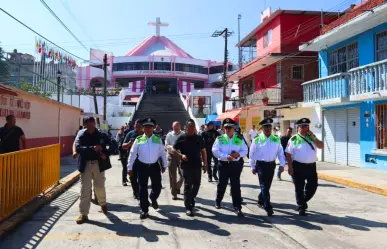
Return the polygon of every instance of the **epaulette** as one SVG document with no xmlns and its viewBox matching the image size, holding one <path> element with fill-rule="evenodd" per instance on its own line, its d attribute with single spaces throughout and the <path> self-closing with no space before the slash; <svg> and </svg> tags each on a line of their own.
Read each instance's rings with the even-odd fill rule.
<svg viewBox="0 0 387 249">
<path fill-rule="evenodd" d="M 291 139 L 291 141 L 294 141 L 296 138 L 296 136 L 293 136 Z"/>
<path fill-rule="evenodd" d="M 139 135 L 141 136 L 137 136 L 136 139 L 138 139 L 144 135 Z"/>
</svg>

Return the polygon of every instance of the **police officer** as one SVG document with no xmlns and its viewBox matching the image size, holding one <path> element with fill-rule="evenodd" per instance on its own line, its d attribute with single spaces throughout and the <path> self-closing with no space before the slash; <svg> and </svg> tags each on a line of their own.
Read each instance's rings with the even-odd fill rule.
<svg viewBox="0 0 387 249">
<path fill-rule="evenodd" d="M 219 132 L 214 129 L 214 125 L 211 121 L 206 124 L 207 128 L 206 130 L 201 133 L 201 135 L 205 143 L 207 156 L 208 174 L 208 181 L 211 182 L 213 177 L 215 181 L 218 181 L 217 170 L 218 172 L 218 159 L 213 155 L 212 150 L 213 144 L 214 144 L 217 137 L 220 136 Z M 214 165 L 212 170 L 211 163 L 212 159 L 214 160 Z"/>
<path fill-rule="evenodd" d="M 280 163 L 280 170 L 283 171 L 285 163 L 285 158 L 282 146 L 280 142 L 280 138 L 276 135 L 272 134 L 272 125 L 273 121 L 270 117 L 261 121 L 259 125 L 263 127 L 263 133 L 262 133 L 253 139 L 250 149 L 250 165 L 252 172 L 254 175 L 258 173 L 259 182 L 261 191 L 258 197 L 258 205 L 265 209 L 268 216 L 272 216 L 274 212 L 272 206 L 270 202 L 270 189 L 274 175 L 275 171 L 276 163 L 275 161 L 278 156 Z"/>
<path fill-rule="evenodd" d="M 136 120 L 134 124 L 134 130 L 128 132 L 124 139 L 122 143 L 122 148 L 127 152 L 126 156 L 127 156 L 124 160 L 123 164 L 126 163 L 125 166 L 127 170 L 127 168 L 128 160 L 128 155 L 136 138 L 142 135 L 143 135 L 143 128 L 140 120 Z M 133 166 L 132 172 L 132 176 L 130 176 L 130 180 L 133 192 L 133 195 L 134 199 L 139 199 L 138 177 L 137 170 L 137 166 L 138 160 L 136 160 Z M 122 158 L 121 161 L 123 160 Z"/>
<path fill-rule="evenodd" d="M 308 118 L 299 119 L 296 124 L 298 133 L 291 138 L 285 151 L 288 163 L 288 171 L 289 175 L 293 176 L 294 186 L 295 184 L 296 199 L 298 207 L 299 215 L 305 216 L 308 208 L 307 202 L 313 197 L 317 189 L 318 181 L 316 167 L 316 158 L 317 148 L 321 150 L 324 146 L 323 142 L 318 139 L 310 130 L 309 127 L 311 122 Z"/>
<path fill-rule="evenodd" d="M 225 134 L 218 137 L 215 142 L 212 149 L 213 154 L 219 159 L 219 181 L 217 187 L 217 193 L 215 207 L 220 210 L 221 206 L 221 202 L 224 196 L 229 179 L 231 183 L 231 189 L 233 205 L 235 211 L 239 216 L 243 216 L 241 202 L 240 177 L 240 158 L 246 156 L 248 152 L 248 146 L 235 132 L 235 121 L 227 117 L 222 123 L 225 129 Z"/>
<path fill-rule="evenodd" d="M 79 155 L 78 164 L 78 169 L 81 173 L 81 192 L 79 208 L 80 214 L 76 221 L 79 225 L 88 220 L 88 215 L 90 208 L 92 185 L 93 182 L 95 193 L 97 197 L 103 213 L 107 214 L 105 183 L 105 170 L 111 168 L 111 165 L 109 155 L 113 154 L 117 149 L 117 145 L 116 140 L 106 133 L 102 132 L 96 128 L 95 120 L 94 117 L 88 117 L 84 119 L 86 129 L 81 131 L 78 135 L 75 142 L 76 151 Z"/>
<path fill-rule="evenodd" d="M 161 183 L 161 172 L 164 173 L 167 166 L 166 153 L 162 142 L 162 138 L 153 134 L 153 128 L 155 125 L 155 120 L 151 118 L 147 118 L 142 121 L 144 135 L 137 137 L 132 146 L 132 148 L 129 154 L 128 167 L 128 173 L 131 177 L 133 173 L 133 168 L 136 158 L 138 158 L 137 171 L 138 169 L 138 177 L 140 201 L 140 205 L 142 212 L 139 219 L 145 219 L 150 216 L 148 213 L 150 204 L 149 199 L 150 196 L 153 209 L 158 209 L 158 205 L 157 200 L 160 194 L 162 188 Z M 148 194 L 148 183 L 149 177 L 151 180 L 151 186 L 152 190 L 149 197 Z M 159 164 L 159 158 L 161 158 L 163 164 L 163 168 Z"/>
</svg>

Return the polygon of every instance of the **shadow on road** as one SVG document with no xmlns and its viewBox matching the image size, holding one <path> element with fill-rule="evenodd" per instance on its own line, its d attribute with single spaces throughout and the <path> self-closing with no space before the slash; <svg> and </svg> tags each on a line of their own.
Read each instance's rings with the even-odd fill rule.
<svg viewBox="0 0 387 249">
<path fill-rule="evenodd" d="M 26 221 L 19 227 L 13 232 L 12 232 L 0 242 L 0 248 L 15 249 L 26 248 L 33 249 L 38 247 L 40 243 L 49 232 L 52 228 L 57 222 L 71 207 L 75 203 L 79 197 L 79 193 L 76 193 L 72 191 L 66 191 L 53 201 L 49 204 L 43 207 L 41 211 L 32 216 L 31 219 Z"/>
</svg>

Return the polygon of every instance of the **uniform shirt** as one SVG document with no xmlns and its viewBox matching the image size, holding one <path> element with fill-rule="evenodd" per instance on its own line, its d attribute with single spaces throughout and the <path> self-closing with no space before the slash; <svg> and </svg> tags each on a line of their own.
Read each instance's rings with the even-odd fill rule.
<svg viewBox="0 0 387 249">
<path fill-rule="evenodd" d="M 205 148 L 205 146 L 204 141 L 201 136 L 195 134 L 195 135 L 190 136 L 186 134 L 184 134 L 178 138 L 174 145 L 174 149 L 180 151 L 182 154 L 187 156 L 188 160 L 189 161 L 181 161 L 181 164 L 182 168 L 189 167 L 199 167 L 199 169 L 202 165 L 201 160 L 201 150 Z"/>
<path fill-rule="evenodd" d="M 305 137 L 310 143 L 314 147 L 314 151 L 311 147 L 302 137 L 303 136 L 299 134 L 295 134 L 297 135 L 292 136 L 288 143 L 288 145 L 285 151 L 287 153 L 291 154 L 294 161 L 297 161 L 301 163 L 314 163 L 316 160 L 317 148 L 316 146 L 309 136 Z"/>
<path fill-rule="evenodd" d="M 167 166 L 166 153 L 160 137 L 153 134 L 149 139 L 144 133 L 144 135 L 137 137 L 132 146 L 131 150 L 129 154 L 128 165 L 128 170 L 132 170 L 135 161 L 137 157 L 140 162 L 147 164 L 155 164 L 161 157 L 162 165 L 165 169 Z"/>
<path fill-rule="evenodd" d="M 255 166 L 255 161 L 260 161 L 271 162 L 275 161 L 278 156 L 280 162 L 280 166 L 285 166 L 285 158 L 282 146 L 280 142 L 280 138 L 277 136 L 272 134 L 268 137 L 263 133 L 253 139 L 250 149 L 250 165 L 251 169 L 255 169 L 256 165 Z"/>
<path fill-rule="evenodd" d="M 248 153 L 248 147 L 246 143 L 238 135 L 234 134 L 232 138 L 230 138 L 225 134 L 220 136 L 216 139 L 214 144 L 212 148 L 213 155 L 222 161 L 228 161 L 227 158 L 228 155 L 232 154 L 232 152 L 238 152 L 240 155 L 240 157 L 232 161 L 239 161 L 241 157 L 242 158 L 245 157 Z"/>
<path fill-rule="evenodd" d="M 20 139 L 24 134 L 23 130 L 19 127 L 15 125 L 12 128 L 8 129 L 6 125 L 4 127 L 0 128 L 0 146 L 1 144 L 0 152 L 4 153 L 8 153 L 18 151 L 20 150 Z"/>
<path fill-rule="evenodd" d="M 250 140 L 252 140 L 258 135 L 258 131 L 253 129 L 252 128 L 249 132 Z"/>
<path fill-rule="evenodd" d="M 203 132 L 201 135 L 205 143 L 205 145 L 207 149 L 212 149 L 213 144 L 214 144 L 217 137 L 220 136 L 219 132 L 214 129 L 210 130 L 208 130 Z"/>
</svg>

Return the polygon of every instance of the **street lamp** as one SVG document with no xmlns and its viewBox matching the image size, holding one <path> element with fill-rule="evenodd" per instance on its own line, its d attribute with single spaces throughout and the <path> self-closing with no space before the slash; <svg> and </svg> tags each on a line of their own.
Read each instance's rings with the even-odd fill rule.
<svg viewBox="0 0 387 249">
<path fill-rule="evenodd" d="M 60 70 L 58 70 L 57 73 L 57 101 L 60 102 L 60 93 L 61 89 L 60 91 L 61 80 L 61 76 L 62 74 Z"/>
</svg>

